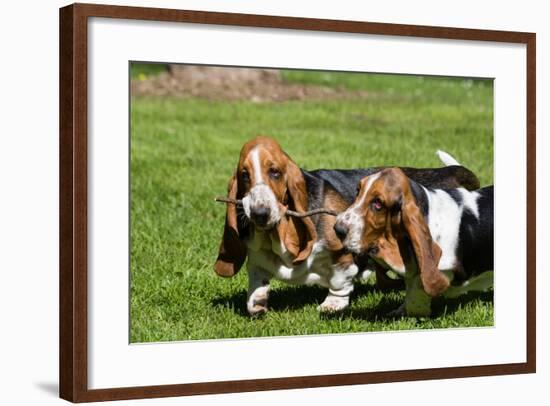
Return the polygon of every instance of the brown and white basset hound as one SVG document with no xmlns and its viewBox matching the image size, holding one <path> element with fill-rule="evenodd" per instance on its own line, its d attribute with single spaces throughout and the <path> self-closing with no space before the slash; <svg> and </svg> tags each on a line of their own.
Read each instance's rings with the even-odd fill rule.
<svg viewBox="0 0 550 406">
<path fill-rule="evenodd" d="M 339 212 L 344 211 L 355 199 L 358 181 L 362 178 L 377 172 L 383 168 L 344 170 L 324 170 L 306 171 L 299 168 L 274 139 L 267 137 L 257 137 L 246 143 L 241 150 L 237 167 L 229 182 L 228 197 L 242 200 L 242 206 L 228 205 L 223 235 L 214 269 L 219 276 L 229 277 L 235 275 L 247 259 L 249 282 L 247 305 L 248 312 L 253 316 L 267 311 L 270 279 L 274 278 L 293 284 L 318 284 L 329 289 L 328 296 L 319 307 L 319 311 L 332 312 L 344 309 L 349 303 L 354 277 L 365 270 L 365 264 L 355 262 L 352 254 L 345 249 L 333 229 L 336 217 L 323 214 L 302 218 L 284 216 L 287 209 L 302 212 L 323 207 Z M 455 161 L 448 157 L 452 161 L 450 166 L 433 169 L 402 168 L 408 175 L 425 185 L 454 187 L 461 185 L 470 188 L 479 187 L 479 182 L 474 174 L 462 166 L 453 165 Z"/>
<path fill-rule="evenodd" d="M 469 291 L 484 291 L 493 286 L 493 185 L 472 191 L 461 188 L 433 188 L 422 185 L 409 178 L 400 168 L 389 168 L 361 179 L 358 197 L 346 211 L 339 214 L 334 229 L 346 248 L 355 254 L 366 253 L 384 268 L 394 271 L 405 279 L 406 291 L 405 303 L 394 313 L 398 315 L 427 316 L 431 314 L 431 298 L 440 295 L 455 297 Z"/>
</svg>

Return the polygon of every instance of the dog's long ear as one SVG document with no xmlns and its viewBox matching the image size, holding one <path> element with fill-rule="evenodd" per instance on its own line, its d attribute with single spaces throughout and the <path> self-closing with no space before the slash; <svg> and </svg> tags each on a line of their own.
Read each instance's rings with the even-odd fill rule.
<svg viewBox="0 0 550 406">
<path fill-rule="evenodd" d="M 403 225 L 408 234 L 412 244 L 418 265 L 420 276 L 425 292 L 431 296 L 436 296 L 444 292 L 449 286 L 449 280 L 439 271 L 438 266 L 442 251 L 436 242 L 433 241 L 429 228 L 422 213 L 412 197 L 403 199 L 401 212 Z"/>
<path fill-rule="evenodd" d="M 286 232 L 284 238 L 284 243 L 286 247 L 295 257 L 292 263 L 297 264 L 304 261 L 310 255 L 317 236 L 316 230 L 311 218 L 307 217 L 303 218 L 290 217 L 287 222 Z M 288 204 L 291 209 L 300 212 L 304 212 L 308 210 L 308 196 L 304 177 L 300 169 L 294 162 L 289 159 L 287 165 L 287 183 L 289 198 Z"/>
<path fill-rule="evenodd" d="M 243 241 L 239 238 L 239 231 L 237 223 L 237 209 L 235 204 L 227 204 L 225 223 L 222 240 L 219 249 L 218 257 L 214 266 L 214 269 L 217 274 L 224 277 L 230 277 L 235 275 L 241 268 L 246 258 L 247 252 L 246 246 Z M 228 190 L 228 198 L 237 199 L 238 185 L 236 174 L 234 174 L 229 181 Z"/>
</svg>

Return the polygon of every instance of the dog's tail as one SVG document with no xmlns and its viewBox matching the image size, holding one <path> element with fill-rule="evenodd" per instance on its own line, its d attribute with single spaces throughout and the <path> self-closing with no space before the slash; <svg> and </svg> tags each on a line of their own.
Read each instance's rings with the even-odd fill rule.
<svg viewBox="0 0 550 406">
<path fill-rule="evenodd" d="M 455 158 L 446 152 L 445 152 L 441 150 L 437 150 L 436 153 L 438 157 L 445 166 L 451 166 L 455 165 L 458 166 L 462 166 Z"/>
<path fill-rule="evenodd" d="M 454 174 L 455 180 L 459 185 L 454 187 L 462 187 L 466 189 L 471 191 L 479 189 L 480 185 L 479 179 L 477 177 L 474 173 L 460 163 L 452 156 L 446 152 L 439 150 L 437 150 L 436 154 L 443 164 L 447 167 L 454 167 L 450 168 L 450 172 Z"/>
</svg>

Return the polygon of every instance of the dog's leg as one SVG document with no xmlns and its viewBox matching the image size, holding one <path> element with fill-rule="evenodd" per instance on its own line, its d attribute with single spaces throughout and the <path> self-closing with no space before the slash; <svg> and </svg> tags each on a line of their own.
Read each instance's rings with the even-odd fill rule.
<svg viewBox="0 0 550 406">
<path fill-rule="evenodd" d="M 323 302 L 318 308 L 319 311 L 323 313 L 333 313 L 342 311 L 350 304 L 350 295 L 352 292 L 354 287 L 353 280 L 358 272 L 358 266 L 353 263 L 344 266 L 340 265 L 336 265 L 331 268 L 331 276 L 329 280 L 329 293 Z"/>
<path fill-rule="evenodd" d="M 247 305 L 247 310 L 251 316 L 256 316 L 265 313 L 269 309 L 267 308 L 269 289 L 269 280 L 270 278 L 268 274 L 259 268 L 251 267 L 249 266 L 248 272 L 249 282 Z"/>
<path fill-rule="evenodd" d="M 406 312 L 405 303 L 404 301 L 398 308 L 391 311 L 387 313 L 387 317 L 394 318 L 399 318 L 404 317 L 406 316 Z"/>
<path fill-rule="evenodd" d="M 405 299 L 405 310 L 407 316 L 416 317 L 426 317 L 431 315 L 431 297 L 424 291 L 419 274 L 415 273 L 414 275 L 406 274 L 405 277 L 406 294 Z"/>
</svg>

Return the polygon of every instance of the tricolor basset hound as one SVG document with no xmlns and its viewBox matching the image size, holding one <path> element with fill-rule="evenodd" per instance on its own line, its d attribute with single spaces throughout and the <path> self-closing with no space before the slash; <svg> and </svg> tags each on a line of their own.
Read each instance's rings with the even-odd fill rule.
<svg viewBox="0 0 550 406">
<path fill-rule="evenodd" d="M 493 277 L 493 185 L 472 191 L 461 188 L 436 188 L 426 187 L 409 178 L 404 171 L 398 168 L 389 168 L 361 179 L 358 197 L 347 210 L 339 214 L 334 227 L 336 233 L 348 250 L 356 254 L 366 253 L 384 268 L 392 270 L 405 278 L 406 294 L 405 303 L 394 313 L 398 315 L 427 316 L 431 314 L 431 298 L 436 296 L 455 297 L 468 291 L 484 291 L 492 287 Z"/>
<path fill-rule="evenodd" d="M 228 204 L 223 235 L 214 269 L 218 275 L 227 277 L 235 275 L 248 257 L 248 268 L 249 284 L 247 306 L 249 314 L 254 315 L 266 312 L 270 280 L 274 278 L 293 284 L 318 284 L 329 289 L 328 296 L 319 307 L 319 311 L 332 312 L 341 310 L 348 306 L 354 278 L 364 267 L 362 263 L 356 264 L 352 254 L 345 249 L 332 228 L 336 217 L 322 214 L 304 218 L 288 217 L 284 215 L 287 209 L 302 212 L 322 207 L 341 212 L 351 204 L 356 196 L 358 180 L 377 172 L 383 168 L 348 170 L 322 170 L 306 171 L 299 168 L 273 138 L 258 137 L 243 145 L 237 167 L 229 182 L 228 197 L 242 200 L 242 207 Z M 436 187 L 455 187 L 461 185 L 470 188 L 478 187 L 479 182 L 474 174 L 462 166 L 453 165 L 435 169 L 403 168 L 408 175 L 425 185 Z"/>
</svg>

